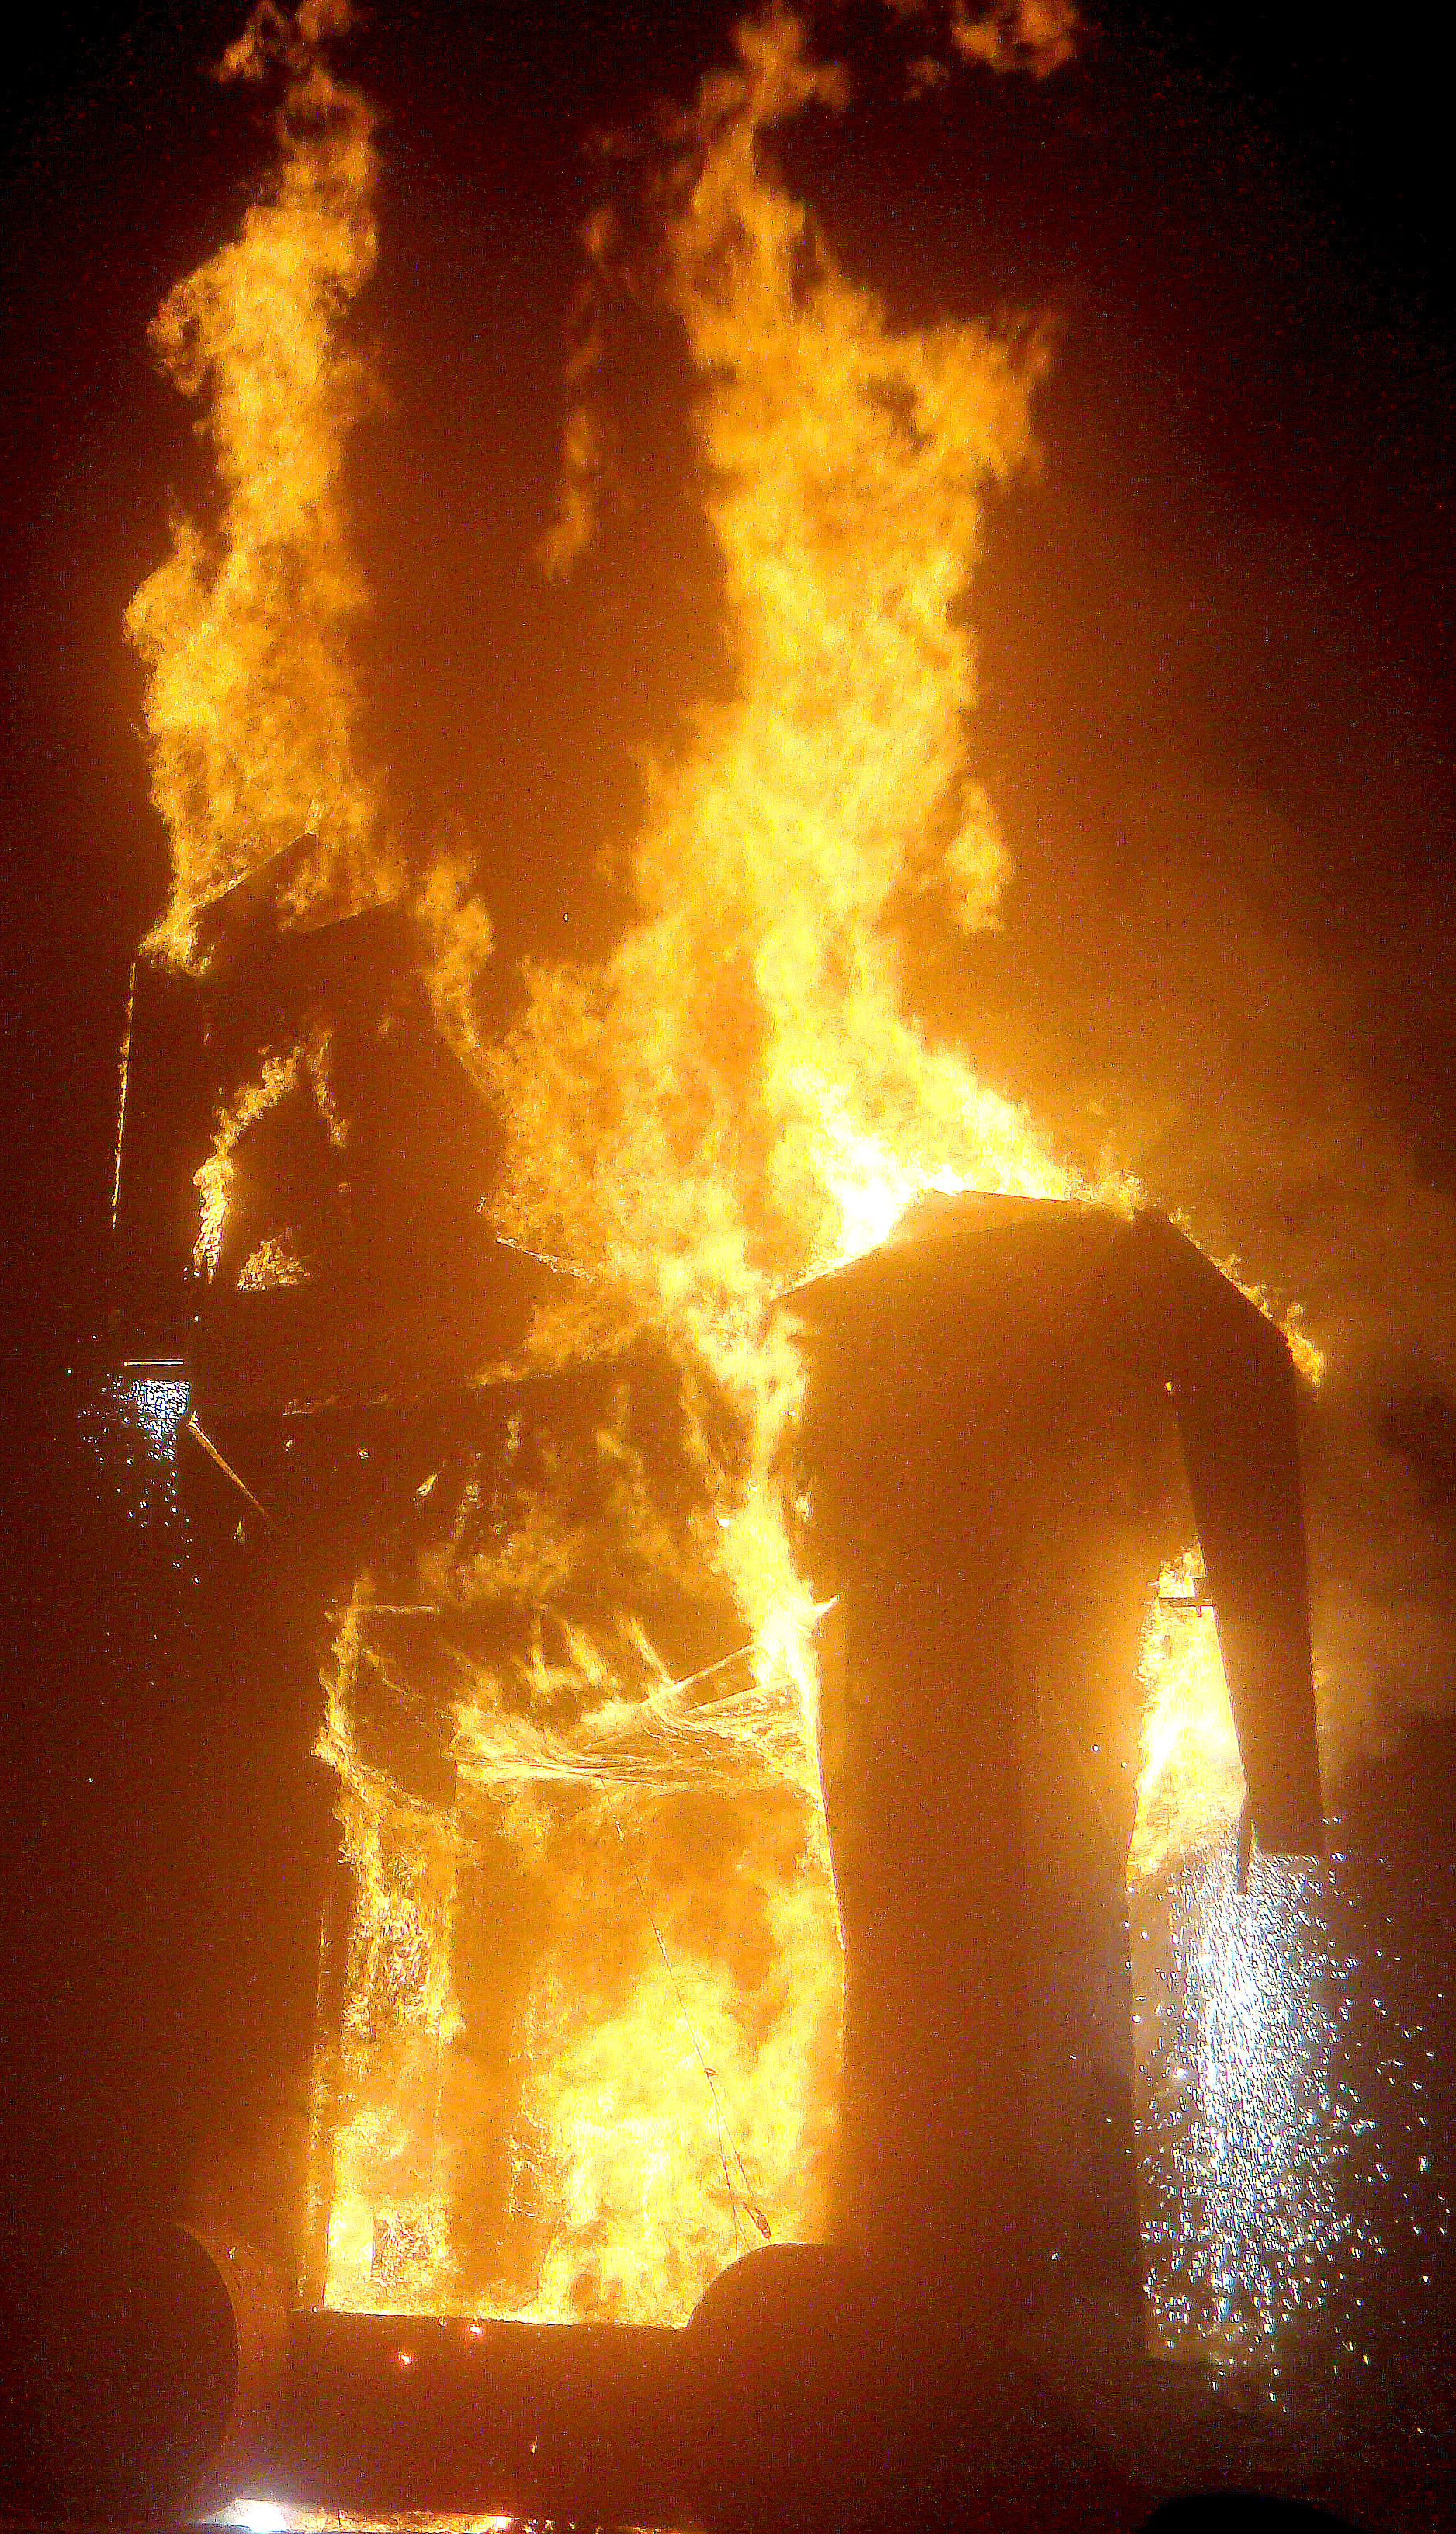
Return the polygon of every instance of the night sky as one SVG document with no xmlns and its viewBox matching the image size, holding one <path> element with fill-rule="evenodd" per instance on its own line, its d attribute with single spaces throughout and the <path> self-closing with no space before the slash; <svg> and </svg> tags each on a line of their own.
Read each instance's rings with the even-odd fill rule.
<svg viewBox="0 0 1456 2534">
<path fill-rule="evenodd" d="M 849 109 L 792 126 L 778 152 L 843 264 L 905 323 L 1005 309 L 1053 312 L 1059 349 L 1037 405 L 1041 474 L 993 502 L 970 606 L 982 652 L 970 759 L 1001 814 L 1014 871 L 999 934 L 914 941 L 916 1004 L 1079 1161 L 1111 1152 L 1208 1244 L 1305 1309 L 1330 1359 L 1331 1411 L 1315 1433 L 1314 1578 L 1351 1801 L 1389 1820 L 1391 1789 L 1450 1783 L 1449 1715 L 1456 1548 L 1456 895 L 1450 882 L 1453 352 L 1442 87 L 1406 20 L 1335 22 L 1287 10 L 1091 8 L 1079 58 L 1044 83 L 969 70 L 914 104 L 903 92 L 917 38 L 883 9 L 824 12 L 818 40 L 852 68 Z M 127 599 L 164 553 L 170 500 L 206 511 L 208 472 L 190 410 L 152 367 L 146 328 L 169 286 L 230 236 L 269 151 L 252 97 L 198 75 L 237 32 L 242 10 L 199 5 L 42 13 L 4 65 L 0 295 L 5 317 L 3 618 L 7 1348 L 6 1534 L 10 1556 L 6 2037 L 23 2109 L 14 2142 L 37 2207 L 136 2170 L 159 2202 L 182 2130 L 141 2110 L 203 2032 L 218 2066 L 216 2000 L 183 1982 L 144 2052 L 106 2059 L 166 1948 L 119 1971 L 141 1824 L 164 1818 L 170 1873 L 193 1836 L 164 1781 L 167 1727 L 98 1676 L 113 1620 L 134 1662 L 154 1577 L 104 1619 L 104 1561 L 121 1554 L 68 1419 L 103 1302 L 118 1052 L 132 948 L 163 905 L 168 865 L 139 731 L 144 671 L 120 631 Z M 363 639 L 369 745 L 406 836 L 464 820 L 497 938 L 487 1009 L 508 1015 L 521 954 L 600 953 L 627 915 L 610 858 L 641 814 L 638 751 L 725 682 L 717 561 L 690 494 L 683 357 L 665 330 L 643 337 L 618 380 L 630 502 L 571 583 L 548 585 L 530 552 L 550 517 L 563 406 L 562 332 L 598 176 L 588 140 L 692 90 L 727 48 L 728 12 L 703 6 L 425 10 L 379 2 L 340 62 L 384 109 L 380 269 L 356 311 L 390 390 L 353 448 L 359 543 L 376 600 Z M 1422 1913 L 1449 1953 L 1450 1852 L 1420 1841 Z M 93 1783 L 126 1761 L 119 1832 Z M 144 2145 L 114 2142 L 118 2101 Z M 296 1906 L 322 1845 L 296 1864 Z"/>
</svg>

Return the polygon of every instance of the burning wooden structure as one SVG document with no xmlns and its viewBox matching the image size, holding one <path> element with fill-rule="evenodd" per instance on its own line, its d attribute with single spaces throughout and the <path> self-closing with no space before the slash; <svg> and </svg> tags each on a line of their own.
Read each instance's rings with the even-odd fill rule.
<svg viewBox="0 0 1456 2534">
<path fill-rule="evenodd" d="M 236 2294 L 236 2249 L 169 2256 L 198 2273 L 177 2312 L 228 2300 L 211 2385 L 146 2489 L 171 2501 L 196 2477 L 306 2504 L 514 2510 L 660 2520 L 686 2501 L 715 2525 L 751 2515 L 731 2456 L 762 2448 L 726 2392 L 727 2341 L 762 2342 L 775 2401 L 798 2422 L 773 2470 L 804 2499 L 803 2440 L 838 2453 L 868 2380 L 897 2390 L 870 2408 L 887 2457 L 912 2383 L 963 2382 L 1043 2292 L 1048 2251 L 1097 2239 L 1102 2262 L 1136 2270 L 1123 1873 L 1138 1781 L 1136 1637 L 1150 1571 L 1195 1522 L 1257 1841 L 1273 1851 L 1313 1851 L 1322 1839 L 1292 1364 L 1282 1333 L 1160 1215 L 971 1194 L 921 1200 L 877 1248 L 781 1297 L 808 1375 L 780 1481 L 799 1508 L 799 1551 L 820 1610 L 821 1683 L 814 1754 L 844 1954 L 845 2021 L 833 2176 L 818 2204 L 840 2255 L 776 2244 L 687 2330 L 493 2320 L 466 2277 L 455 2320 L 428 2319 L 429 2261 L 379 2222 L 356 2250 L 376 2312 L 309 2310 L 352 2303 L 337 2232 L 339 2099 L 361 2081 L 345 2042 L 344 1970 L 357 1956 L 358 1855 L 337 1880 L 321 1973 L 317 2152 L 303 2302 L 284 2320 L 272 2290 Z M 477 1212 L 490 1155 L 409 974 L 407 919 L 396 906 L 300 936 L 281 930 L 258 888 L 220 917 L 202 983 L 138 969 L 120 1135 L 117 1216 L 122 1355 L 185 1364 L 202 1451 L 193 1474 L 243 1530 L 313 1541 L 308 1590 L 339 1593 L 388 1513 L 407 1567 L 442 1472 L 479 1488 L 482 1456 L 605 1418 L 600 1369 L 524 1367 L 520 1343 L 560 1272 L 486 1238 Z M 460 1717 L 416 1659 L 408 1717 L 351 1710 L 351 1731 L 377 1731 L 411 1818 L 451 1820 L 447 1905 L 463 1942 Z M 288 1089 L 311 1076 L 302 1128 L 269 1098 L 219 1146 L 230 1182 L 207 1235 L 206 1078 L 217 1110 L 269 1042 L 301 1049 Z M 632 1451 L 672 1461 L 675 1384 L 640 1346 L 612 1365 L 612 1384 L 633 1396 Z M 731 1661 L 731 1613 L 687 1599 L 671 1649 L 682 1674 Z M 651 1677 L 626 1696 L 681 1756 L 704 1720 Z M 580 1769 L 580 1698 L 567 1732 L 544 1709 L 530 1725 L 559 1775 Z M 765 2198 L 728 2128 L 742 2191 L 718 2141 L 734 2234 Z M 498 1597 L 447 1648 L 456 1665 L 505 1625 Z M 391 2105 L 441 2084 L 439 2032 L 431 2068 L 389 2076 Z M 428 1268 L 396 1234 L 429 1179 Z M 772 1812 L 797 1785 L 791 1756 L 747 1791 Z M 748 1702 L 733 1730 L 772 1738 L 785 1720 Z M 147 2347 L 188 2369 L 176 2322 Z M 890 2318 L 911 2363 L 874 2360 Z M 647 1741 L 621 1761 L 621 1784 L 653 1766 Z M 204 1240 L 188 1237 L 190 1186 L 204 1196 Z M 429 1072 L 430 1147 L 414 1131 Z M 808 2153 L 802 2125 L 780 2154 Z"/>
</svg>

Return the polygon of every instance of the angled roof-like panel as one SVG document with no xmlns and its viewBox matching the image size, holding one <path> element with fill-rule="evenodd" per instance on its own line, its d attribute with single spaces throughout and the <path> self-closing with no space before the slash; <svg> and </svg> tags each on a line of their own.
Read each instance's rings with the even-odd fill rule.
<svg viewBox="0 0 1456 2534">
<path fill-rule="evenodd" d="M 971 1194 L 928 1198 L 909 1210 L 887 1241 L 842 1269 L 798 1287 L 787 1299 L 842 1383 L 882 1382 L 898 1351 L 939 1384 L 957 1383 L 978 1406 L 999 1391 L 1027 1390 L 1026 1375 L 1080 1357 L 1110 1357 L 1172 1394 L 1255 1831 L 1266 1849 L 1317 1852 L 1322 1833 L 1293 1362 L 1282 1331 L 1161 1214 L 1047 1200 Z"/>
</svg>

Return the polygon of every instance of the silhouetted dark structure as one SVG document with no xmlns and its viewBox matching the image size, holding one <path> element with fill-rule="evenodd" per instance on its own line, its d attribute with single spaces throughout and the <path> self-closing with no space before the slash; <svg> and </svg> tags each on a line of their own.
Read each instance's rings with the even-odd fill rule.
<svg viewBox="0 0 1456 2534">
<path fill-rule="evenodd" d="M 790 1297 L 808 1336 L 812 1377 L 796 1449 L 820 1589 L 839 1595 L 844 1626 L 839 1726 L 825 1753 L 826 1787 L 847 1960 L 844 2217 L 852 2235 L 954 2311 L 1007 2317 L 1034 2289 L 1057 2218 L 1131 2271 L 1137 2262 L 1124 1877 L 1138 1783 L 1137 1636 L 1160 1559 L 1196 1523 L 1258 1841 L 1270 1851 L 1316 1851 L 1323 1842 L 1292 1359 L 1280 1330 L 1160 1215 L 970 1194 L 924 1199 L 878 1248 Z M 1100 1999 L 1069 1995 L 1069 1969 L 1099 1972 Z M 1074 2202 L 1059 2212 L 1047 2185 L 1059 2179 Z M 1088 2119 L 1108 2133 L 1092 2153 Z"/>
</svg>

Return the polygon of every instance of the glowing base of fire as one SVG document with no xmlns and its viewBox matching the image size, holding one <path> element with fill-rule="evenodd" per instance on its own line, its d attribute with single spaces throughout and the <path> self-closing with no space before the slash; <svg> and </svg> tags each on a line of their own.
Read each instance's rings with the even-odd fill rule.
<svg viewBox="0 0 1456 2534">
<path fill-rule="evenodd" d="M 819 1786 L 800 1692 L 782 1665 L 759 1682 L 746 1656 L 693 1683 L 596 1681 L 594 1703 L 564 1702 L 558 1722 L 517 1712 L 482 1678 L 455 1712 L 455 1804 L 433 1807 L 361 1758 L 367 1729 L 379 1733 L 380 1665 L 357 1623 L 342 1640 L 324 1747 L 335 1766 L 356 1898 L 341 2032 L 320 2061 L 316 2126 L 328 2165 L 325 2304 L 340 2311 L 451 2312 L 538 2322 L 685 2323 L 712 2278 L 756 2242 L 823 2234 L 840 2075 L 844 1957 Z"/>
</svg>

